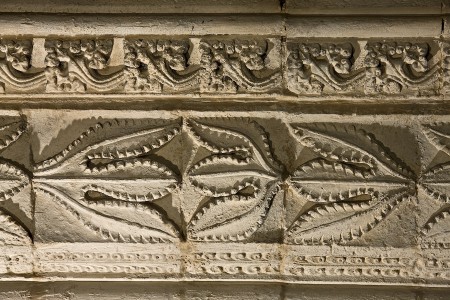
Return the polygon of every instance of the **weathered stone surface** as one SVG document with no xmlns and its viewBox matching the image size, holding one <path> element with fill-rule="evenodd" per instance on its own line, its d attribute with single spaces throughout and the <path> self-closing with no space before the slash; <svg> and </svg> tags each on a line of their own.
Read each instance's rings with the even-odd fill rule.
<svg viewBox="0 0 450 300">
<path fill-rule="evenodd" d="M 447 229 L 449 188 L 447 167 L 449 159 L 450 127 L 446 116 L 379 115 L 347 117 L 332 115 L 301 115 L 278 112 L 238 113 L 196 112 L 62 111 L 33 109 L 17 113 L 5 111 L 2 194 L 5 202 L 1 236 L 4 248 L 19 247 L 25 257 L 12 265 L 5 256 L 3 274 L 19 274 L 32 270 L 36 274 L 79 277 L 131 276 L 157 278 L 170 277 L 238 279 L 281 278 L 287 281 L 371 281 L 447 283 L 449 274 L 447 263 L 449 243 Z M 34 201 L 33 225 L 25 226 L 16 217 L 30 215 L 29 201 Z M 31 163 L 11 150 L 21 142 L 23 148 L 31 150 Z M 35 245 L 34 250 L 29 249 L 31 232 Z"/>
<path fill-rule="evenodd" d="M 450 108 L 448 101 L 450 78 L 450 41 L 445 2 L 382 1 L 377 4 L 323 1 L 224 1 L 158 1 L 151 6 L 143 1 L 112 1 L 107 8 L 102 1 L 90 6 L 84 1 L 36 1 L 23 1 L 21 7 L 7 0 L 0 9 L 0 227 L 0 299 L 123 299 L 446 299 L 450 282 Z"/>
</svg>

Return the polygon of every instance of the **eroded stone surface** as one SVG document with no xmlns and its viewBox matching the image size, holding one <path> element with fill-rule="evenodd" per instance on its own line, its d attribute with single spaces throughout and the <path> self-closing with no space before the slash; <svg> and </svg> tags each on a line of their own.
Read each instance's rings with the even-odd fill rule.
<svg viewBox="0 0 450 300">
<path fill-rule="evenodd" d="M 445 3 L 429 2 L 382 1 L 370 7 L 364 3 L 320 1 L 325 7 L 315 8 L 311 1 L 274 1 L 270 0 L 210 2 L 175 1 L 183 8 L 174 14 L 172 0 L 150 8 L 140 2 L 112 1 L 107 9 L 94 4 L 88 14 L 84 1 L 61 3 L 39 0 L 34 9 L 25 0 L 19 9 L 6 0 L 0 20 L 0 216 L 0 299 L 84 299 L 88 298 L 175 299 L 445 299 L 450 281 L 450 124 L 448 103 L 450 46 Z M 359 289 L 360 285 L 384 286 Z M 12 13 L 19 11 L 35 12 L 21 15 Z M 65 11 L 70 14 L 40 14 Z M 397 10 L 383 13 L 388 7 Z"/>
<path fill-rule="evenodd" d="M 4 176 L 2 219 L 2 247 L 13 253 L 5 256 L 2 272 L 7 275 L 33 272 L 44 276 L 169 278 L 214 279 L 282 279 L 291 282 L 303 281 L 416 282 L 448 284 L 448 198 L 449 124 L 446 116 L 355 116 L 351 119 L 339 116 L 309 115 L 267 112 L 251 113 L 185 112 L 59 111 L 57 120 L 47 120 L 56 111 L 34 109 L 17 112 L 3 112 Z M 6 151 L 21 142 L 23 147 L 31 150 L 30 161 Z M 31 212 L 26 201 L 35 203 L 31 224 L 21 220 Z M 16 248 L 20 250 L 23 258 L 13 260 Z M 29 249 L 32 235 L 35 245 L 34 250 Z"/>
<path fill-rule="evenodd" d="M 20 93 L 57 93 L 61 94 L 82 93 L 175 94 L 183 93 L 202 94 L 238 94 L 268 93 L 283 96 L 307 96 L 330 95 L 367 96 L 376 97 L 397 96 L 431 97 L 445 94 L 447 90 L 447 61 L 448 43 L 430 39 L 404 41 L 390 40 L 342 39 L 336 43 L 323 39 L 315 41 L 308 38 L 289 38 L 285 43 L 281 37 L 263 38 L 248 37 L 224 38 L 188 38 L 168 39 L 153 37 L 134 39 L 100 38 L 94 40 L 66 39 L 38 39 L 2 40 L 0 51 L 2 55 L 0 80 L 3 91 L 6 95 Z M 44 63 L 41 56 L 46 51 Z"/>
</svg>

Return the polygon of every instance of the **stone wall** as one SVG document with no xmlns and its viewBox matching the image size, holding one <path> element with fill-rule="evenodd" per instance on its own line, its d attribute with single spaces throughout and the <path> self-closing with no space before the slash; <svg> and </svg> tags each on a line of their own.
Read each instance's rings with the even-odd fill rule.
<svg viewBox="0 0 450 300">
<path fill-rule="evenodd" d="M 378 1 L 376 5 L 360 1 L 237 1 L 101 1 L 91 5 L 86 1 L 3 1 L 0 19 L 0 299 L 107 299 L 348 299 L 446 299 L 450 280 L 450 108 L 447 99 L 450 92 L 450 31 L 447 23 L 448 3 L 437 1 Z"/>
</svg>

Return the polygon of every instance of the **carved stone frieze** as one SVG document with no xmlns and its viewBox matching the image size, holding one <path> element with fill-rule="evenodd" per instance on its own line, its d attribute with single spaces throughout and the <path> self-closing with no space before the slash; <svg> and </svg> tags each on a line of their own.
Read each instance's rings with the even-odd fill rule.
<svg viewBox="0 0 450 300">
<path fill-rule="evenodd" d="M 333 94 L 364 95 L 380 96 L 385 95 L 403 95 L 426 96 L 442 94 L 439 81 L 440 58 L 439 47 L 436 41 L 412 42 L 402 42 L 356 41 L 350 39 L 339 43 L 329 43 L 325 42 L 313 43 L 299 41 L 298 43 L 288 42 L 285 74 L 288 90 L 298 95 Z M 444 74 L 445 72 L 445 57 L 444 59 Z"/>
<path fill-rule="evenodd" d="M 209 198 L 208 202 L 195 214 L 188 226 L 188 238 L 193 240 L 218 241 L 238 241 L 247 239 L 262 225 L 272 204 L 275 196 L 280 189 L 281 179 L 283 168 L 275 157 L 266 131 L 257 121 L 249 119 L 211 119 L 205 122 L 197 120 L 188 120 L 187 125 L 188 130 L 200 149 L 208 151 L 208 155 L 189 166 L 188 177 L 191 183 L 203 194 Z M 243 133 L 241 129 L 246 129 L 247 133 Z"/>
<path fill-rule="evenodd" d="M 448 233 L 450 183 L 447 166 L 450 160 L 450 124 L 445 116 L 358 116 L 351 120 L 334 114 L 324 122 L 323 115 L 300 115 L 287 113 L 187 112 L 59 111 L 56 119 L 47 120 L 56 110 L 27 110 L 21 113 L 6 111 L 2 115 L 1 140 L 0 248 L 5 249 L 0 259 L 1 274 L 16 276 L 33 272 L 45 276 L 97 277 L 132 276 L 147 278 L 232 279 L 282 279 L 291 282 L 316 281 L 413 282 L 419 279 L 427 284 L 448 284 L 450 273 L 448 266 L 450 244 Z"/>
<path fill-rule="evenodd" d="M 107 276 L 112 273 L 118 276 L 152 277 L 159 276 L 177 276 L 181 271 L 181 257 L 179 251 L 175 246 L 169 245 L 165 245 L 161 247 L 154 245 L 151 250 L 144 246 L 136 247 L 136 245 L 123 245 L 113 248 L 108 247 L 108 244 L 101 244 L 91 243 L 87 244 L 69 243 L 68 244 L 44 245 L 35 253 L 36 257 L 35 272 L 44 275 L 52 275 L 57 276 L 63 274 L 69 274 L 74 277 L 81 276 L 88 273 L 95 277 Z"/>
<path fill-rule="evenodd" d="M 385 97 L 430 97 L 446 94 L 448 82 L 448 43 L 430 39 L 417 40 L 404 38 L 384 40 L 372 40 L 351 38 L 335 40 L 320 39 L 316 41 L 307 39 L 272 37 L 237 36 L 232 38 L 197 37 L 193 38 L 180 37 L 170 38 L 147 36 L 143 37 L 72 39 L 63 37 L 39 39 L 2 39 L 0 45 L 0 80 L 1 92 L 7 94 L 30 93 L 57 93 L 61 94 L 82 93 L 105 94 L 119 93 L 134 94 L 233 94 L 267 94 L 283 96 L 304 96 L 333 95 Z"/>
<path fill-rule="evenodd" d="M 287 0 L 156 0 L 152 1 L 120 0 L 1 0 L 0 15 L 0 300 L 7 299 L 195 299 L 220 300 L 287 299 L 339 300 L 448 299 L 450 283 L 450 101 L 450 0 L 383 0 L 379 1 Z"/>
</svg>

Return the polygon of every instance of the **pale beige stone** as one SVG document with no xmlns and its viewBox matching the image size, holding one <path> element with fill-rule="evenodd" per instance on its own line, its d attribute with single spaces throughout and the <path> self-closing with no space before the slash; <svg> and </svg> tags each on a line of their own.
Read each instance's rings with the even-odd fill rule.
<svg viewBox="0 0 450 300">
<path fill-rule="evenodd" d="M 116 1 L 91 3 L 81 0 L 60 2 L 43 0 L 14 2 L 5 0 L 0 9 L 0 208 L 0 299 L 423 299 L 446 299 L 450 280 L 450 124 L 448 100 L 450 73 L 447 3 L 436 1 L 380 1 L 374 4 L 364 1 L 216 1 Z"/>
</svg>

